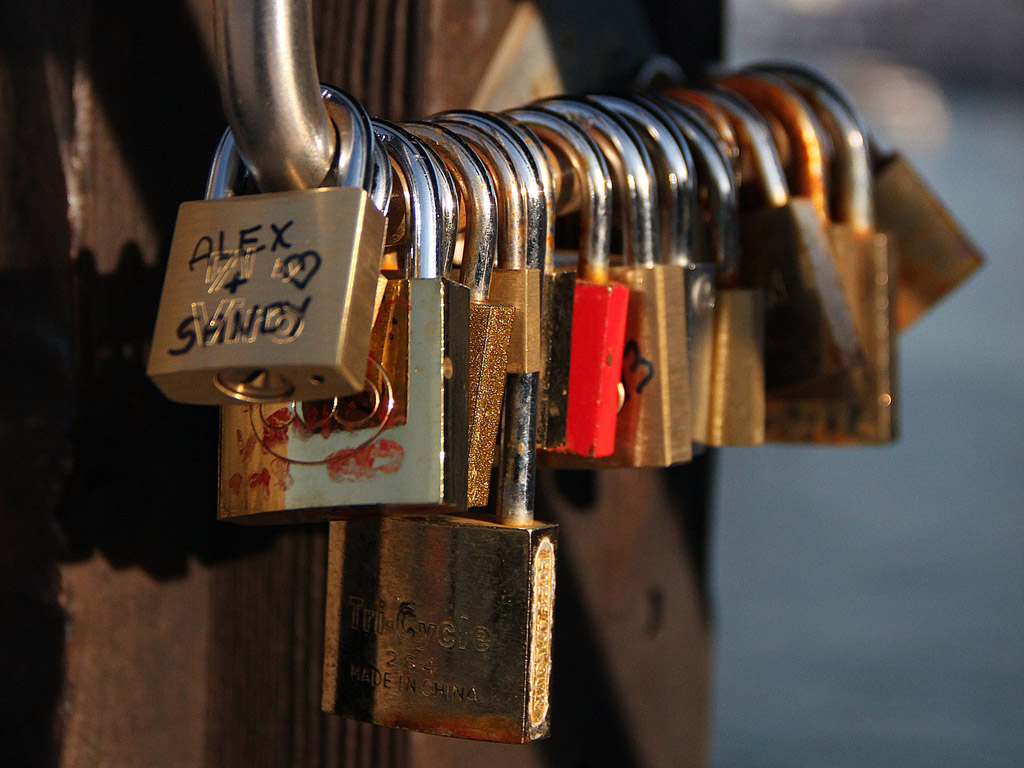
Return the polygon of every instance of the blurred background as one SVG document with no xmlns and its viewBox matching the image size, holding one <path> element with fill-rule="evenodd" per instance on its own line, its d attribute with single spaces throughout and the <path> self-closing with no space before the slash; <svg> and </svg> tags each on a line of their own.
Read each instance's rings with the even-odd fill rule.
<svg viewBox="0 0 1024 768">
<path fill-rule="evenodd" d="M 900 337 L 902 436 L 891 448 L 783 448 L 723 449 L 715 492 L 712 573 L 716 635 L 713 704 L 713 764 L 717 766 L 1024 766 L 1024 401 L 1024 4 L 1017 0 L 733 0 L 727 4 L 727 62 L 737 64 L 768 57 L 800 58 L 839 78 L 882 143 L 901 147 L 987 255 L 985 267 Z"/>
</svg>

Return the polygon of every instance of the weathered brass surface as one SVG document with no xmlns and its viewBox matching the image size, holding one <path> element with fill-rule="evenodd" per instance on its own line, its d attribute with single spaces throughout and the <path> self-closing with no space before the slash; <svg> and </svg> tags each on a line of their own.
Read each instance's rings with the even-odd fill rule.
<svg viewBox="0 0 1024 768">
<path fill-rule="evenodd" d="M 842 288 L 837 259 L 817 213 L 807 199 L 791 198 L 785 206 L 758 209 L 743 215 L 740 226 L 745 281 L 765 289 L 765 384 L 768 392 L 778 392 L 817 381 L 863 364 L 865 355 L 856 331 L 852 310 Z"/>
<path fill-rule="evenodd" d="M 362 189 L 336 187 L 188 202 L 181 206 L 172 242 L 147 373 L 170 400 L 196 404 L 230 404 L 298 399 L 320 399 L 351 394 L 362 390 L 373 315 L 374 287 L 380 265 L 385 221 Z"/>
<path fill-rule="evenodd" d="M 689 382 L 691 434 L 693 442 L 707 445 L 712 404 L 714 333 L 717 265 L 713 262 L 696 262 L 686 271 L 687 347 Z"/>
<path fill-rule="evenodd" d="M 328 418 L 306 425 L 290 418 L 286 403 L 261 406 L 228 407 L 222 410 L 219 518 L 248 524 L 335 519 L 373 512 L 401 515 L 406 508 L 385 505 L 444 505 L 463 510 L 467 504 L 466 473 L 449 469 L 467 465 L 468 428 L 467 415 L 469 298 L 466 287 L 445 279 L 413 279 L 397 295 L 386 292 L 381 312 L 400 312 L 407 306 L 409 328 L 407 346 L 408 371 L 386 369 L 390 381 L 408 379 L 408 405 L 404 424 L 370 423 L 366 427 L 344 428 Z M 388 294 L 393 296 L 393 308 L 387 308 Z M 319 411 L 329 413 L 330 403 Z"/>
<path fill-rule="evenodd" d="M 542 365 L 541 330 L 541 269 L 515 269 L 495 268 L 492 274 L 489 295 L 491 302 L 516 308 L 508 354 L 508 373 L 528 373 L 541 371 Z"/>
<path fill-rule="evenodd" d="M 849 265 L 841 272 L 847 292 L 856 298 L 855 307 L 858 327 L 862 328 L 867 360 L 864 366 L 845 372 L 816 389 L 781 398 L 769 398 L 766 416 L 766 438 L 781 442 L 853 443 L 889 443 L 898 436 L 896 338 L 893 314 L 895 285 L 889 276 L 897 274 L 897 255 L 887 244 L 885 235 L 875 234 L 864 238 L 853 254 L 844 254 L 843 263 Z"/>
<path fill-rule="evenodd" d="M 325 639 L 323 709 L 354 719 L 441 735 L 520 744 L 549 735 L 549 696 L 557 527 L 538 522 L 514 528 L 486 521 L 436 516 L 369 518 L 331 523 L 330 532 Z"/>
<path fill-rule="evenodd" d="M 468 396 L 469 439 L 467 491 L 469 508 L 483 506 L 488 503 L 490 479 L 498 430 L 500 425 L 507 364 L 507 343 L 514 322 L 515 308 L 496 304 L 473 301 L 470 305 Z"/>
<path fill-rule="evenodd" d="M 720 289 L 717 294 L 715 307 L 713 379 L 706 444 L 713 446 L 755 446 L 763 444 L 765 437 L 765 403 L 763 329 L 763 295 L 759 289 L 739 288 Z"/>
<path fill-rule="evenodd" d="M 895 313 L 897 330 L 903 330 L 983 264 L 983 257 L 977 247 L 963 231 L 945 206 L 905 158 L 895 154 L 883 162 L 875 174 L 874 185 L 877 226 L 879 230 L 888 234 L 899 255 L 900 268 Z"/>
<path fill-rule="evenodd" d="M 609 279 L 628 286 L 630 291 L 622 369 L 625 398 L 616 426 L 615 452 L 609 457 L 595 458 L 548 453 L 542 454 L 543 464 L 561 467 L 658 467 L 689 461 L 692 457 L 692 447 L 687 428 L 691 421 L 690 410 L 689 381 L 682 356 L 678 354 L 678 339 L 686 337 L 686 317 L 684 268 L 672 265 L 656 265 L 652 267 L 612 267 Z"/>
</svg>

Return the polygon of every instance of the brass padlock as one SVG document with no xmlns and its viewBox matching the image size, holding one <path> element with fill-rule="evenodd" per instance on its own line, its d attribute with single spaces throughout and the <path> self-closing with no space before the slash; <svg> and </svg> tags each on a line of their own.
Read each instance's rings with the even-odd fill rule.
<svg viewBox="0 0 1024 768">
<path fill-rule="evenodd" d="M 698 418 L 706 422 L 703 409 L 708 401 L 707 386 L 695 398 L 694 391 L 694 373 L 695 351 L 708 351 L 707 360 L 698 362 L 696 366 L 710 372 L 711 361 L 710 346 L 703 347 L 698 343 L 691 349 L 690 338 L 705 334 L 704 323 L 710 331 L 712 321 L 714 266 L 701 265 L 699 252 L 706 246 L 708 232 L 697 232 L 705 229 L 699 200 L 700 187 L 695 159 L 685 136 L 676 121 L 655 101 L 636 93 L 629 98 L 610 95 L 596 95 L 589 98 L 605 107 L 611 109 L 629 122 L 645 144 L 654 164 L 660 205 L 660 262 L 683 267 L 685 292 L 676 299 L 686 307 L 686 335 L 680 335 L 674 344 L 684 376 L 680 394 L 689 404 L 689 419 L 678 423 L 686 441 L 698 443 L 696 450 L 701 450 L 703 430 L 698 430 L 696 423 Z M 690 301 L 690 286 L 685 284 L 698 274 L 706 278 L 711 288 L 712 302 L 703 304 Z M 711 384 L 709 374 L 705 384 Z"/>
<path fill-rule="evenodd" d="M 541 337 L 541 359 L 537 433 L 538 445 L 551 447 L 565 445 L 567 440 L 565 415 L 569 411 L 571 352 L 576 302 L 575 298 L 576 282 L 575 275 L 568 271 L 555 269 L 555 239 L 556 195 L 550 157 L 543 143 L 530 127 L 507 115 L 498 114 L 494 116 L 514 128 L 521 135 L 544 187 L 546 206 L 546 237 L 544 242 L 543 279 L 540 325 Z"/>
<path fill-rule="evenodd" d="M 902 331 L 982 265 L 984 259 L 976 245 L 960 226 L 947 208 L 907 159 L 898 152 L 879 152 L 875 141 L 868 141 L 877 229 L 888 236 L 890 249 L 899 255 L 899 279 L 894 287 L 896 331 Z M 811 80 L 849 111 L 856 114 L 849 99 L 838 85 L 822 74 L 806 66 L 772 61 L 767 67 L 776 72 L 795 72 Z M 860 135 L 868 137 L 863 124 L 858 121 Z"/>
<path fill-rule="evenodd" d="M 505 194 L 522 196 L 526 206 L 505 200 L 506 214 L 521 214 L 525 219 L 518 221 L 507 215 L 503 218 L 513 230 L 508 235 L 519 237 L 518 244 L 499 249 L 497 266 L 492 275 L 489 298 L 496 303 L 515 307 L 516 312 L 508 355 L 508 373 L 539 372 L 542 367 L 541 322 L 542 269 L 547 240 L 547 202 L 543 180 L 521 135 L 505 123 L 482 113 L 463 110 L 443 113 L 429 118 L 433 122 L 440 122 L 456 132 L 477 150 L 495 177 L 508 175 L 505 169 L 496 168 L 512 163 L 515 181 Z M 535 249 L 541 260 L 539 267 L 527 268 L 528 249 Z M 496 189 L 502 185 L 496 180 Z"/>
<path fill-rule="evenodd" d="M 699 175 L 707 181 L 703 197 L 709 225 L 707 239 L 711 246 L 711 257 L 718 267 L 712 338 L 711 384 L 708 399 L 706 422 L 696 425 L 697 439 L 710 446 L 754 446 L 762 444 L 765 438 L 764 306 L 762 290 L 745 279 L 739 233 L 740 223 L 737 182 L 730 163 L 708 132 L 711 127 L 703 122 L 691 119 L 688 133 Z M 689 117 L 684 109 L 680 118 Z M 735 135 L 742 136 L 742 130 L 736 130 Z"/>
<path fill-rule="evenodd" d="M 758 111 L 776 121 L 785 132 L 790 158 L 787 175 L 790 198 L 782 213 L 774 212 L 776 205 L 744 217 L 743 237 L 752 244 L 760 244 L 765 257 L 752 260 L 752 266 L 766 271 L 753 281 L 766 287 L 766 383 L 769 393 L 782 393 L 828 379 L 831 375 L 863 366 L 866 356 L 857 334 L 852 311 L 842 289 L 835 258 L 827 234 L 829 222 L 823 147 L 827 139 L 809 106 L 785 82 L 763 73 L 730 75 L 717 81 L 750 102 Z"/>
<path fill-rule="evenodd" d="M 550 734 L 550 691 L 557 526 L 534 522 L 535 435 L 538 373 L 510 374 L 506 391 L 499 490 L 496 496 L 496 521 L 436 515 L 410 517 L 366 518 L 330 523 L 322 709 L 359 720 L 440 735 L 521 744 Z"/>
<path fill-rule="evenodd" d="M 324 183 L 341 185 L 308 190 L 236 195 L 243 171 L 229 130 L 222 139 L 211 174 L 206 200 L 183 203 L 179 209 L 147 372 L 169 399 L 196 404 L 262 403 L 292 399 L 320 399 L 351 394 L 362 389 L 373 314 L 373 296 L 383 248 L 384 218 L 367 193 L 374 179 L 374 140 L 367 116 L 358 103 L 339 91 L 324 89 L 328 114 L 350 126 L 339 141 L 338 163 Z"/>
<path fill-rule="evenodd" d="M 558 167 L 560 214 L 579 210 L 579 246 L 576 268 L 560 270 L 560 274 L 568 274 L 574 280 L 571 339 L 568 349 L 558 348 L 568 369 L 566 402 L 559 408 L 551 398 L 541 398 L 541 407 L 547 406 L 548 429 L 544 436 L 538 436 L 538 444 L 543 449 L 596 457 L 608 456 L 614 451 L 619 389 L 629 293 L 626 287 L 609 280 L 609 243 L 611 208 L 611 181 L 610 172 L 600 150 L 585 131 L 556 113 L 536 107 L 513 110 L 511 116 L 530 127 L 545 144 Z M 553 301 L 546 292 L 545 303 Z"/>
<path fill-rule="evenodd" d="M 469 363 L 469 440 L 468 507 L 486 506 L 489 497 L 490 479 L 505 387 L 508 348 L 515 308 L 490 302 L 488 296 L 496 250 L 498 207 L 493 184 L 483 163 L 468 144 L 441 124 L 414 123 L 404 125 L 409 132 L 430 145 L 447 165 L 456 183 L 466 224 L 462 259 L 460 269 L 460 282 L 470 289 Z"/>
<path fill-rule="evenodd" d="M 781 75 L 807 99 L 830 135 L 835 152 L 831 172 L 834 220 L 830 233 L 844 290 L 855 313 L 857 329 L 868 357 L 864 368 L 842 373 L 842 379 L 831 386 L 827 392 L 808 392 L 804 402 L 792 399 L 769 414 L 768 428 L 771 439 L 837 443 L 858 442 L 890 442 L 895 437 L 897 399 L 895 389 L 895 332 L 891 292 L 896 280 L 895 259 L 888 247 L 887 238 L 875 230 L 870 164 L 866 141 L 855 113 L 827 87 L 823 87 L 812 73 L 787 67 Z"/>
<path fill-rule="evenodd" d="M 388 281 L 374 327 L 373 355 L 366 369 L 367 389 L 359 397 L 303 405 L 248 406 L 223 409 L 221 443 L 221 519 L 260 523 L 330 519 L 365 513 L 408 514 L 415 505 L 466 509 L 468 424 L 467 419 L 469 289 L 444 277 L 451 265 L 458 212 L 448 173 L 434 152 L 396 126 L 375 121 L 376 137 L 386 145 L 409 200 L 405 212 L 409 242 L 405 249 L 405 272 Z"/>
<path fill-rule="evenodd" d="M 585 129 L 602 150 L 613 173 L 613 191 L 625 222 L 622 232 L 626 262 L 610 269 L 610 278 L 629 287 L 630 293 L 622 368 L 625 397 L 616 428 L 615 454 L 602 460 L 556 455 L 550 461 L 558 466 L 665 466 L 690 460 L 693 448 L 685 429 L 690 420 L 684 355 L 678 352 L 678 340 L 686 337 L 685 306 L 680 299 L 684 294 L 684 268 L 659 261 L 659 211 L 654 164 L 638 134 L 628 122 L 594 102 L 564 97 L 538 103 L 572 120 Z"/>
</svg>

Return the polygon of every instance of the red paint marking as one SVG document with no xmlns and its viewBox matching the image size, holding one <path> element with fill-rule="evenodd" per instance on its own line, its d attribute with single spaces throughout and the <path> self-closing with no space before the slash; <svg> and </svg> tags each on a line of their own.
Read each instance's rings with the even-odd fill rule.
<svg viewBox="0 0 1024 768">
<path fill-rule="evenodd" d="M 382 438 L 359 450 L 343 449 L 329 456 L 327 462 L 327 470 L 331 479 L 336 482 L 345 482 L 370 479 L 380 473 L 390 474 L 399 471 L 404 458 L 404 450 L 398 442 Z"/>
<path fill-rule="evenodd" d="M 279 458 L 275 458 L 271 461 L 270 470 L 278 487 L 282 490 L 288 490 L 294 483 L 294 479 L 289 470 L 289 463 Z"/>
<path fill-rule="evenodd" d="M 250 489 L 253 489 L 259 486 L 263 487 L 265 492 L 268 497 L 270 492 L 269 485 L 271 477 L 270 473 L 265 466 L 261 471 L 257 473 L 255 472 L 250 475 L 249 484 Z"/>
<path fill-rule="evenodd" d="M 229 487 L 234 495 L 238 495 L 241 491 L 243 477 L 241 473 L 234 473 L 229 480 Z"/>
</svg>

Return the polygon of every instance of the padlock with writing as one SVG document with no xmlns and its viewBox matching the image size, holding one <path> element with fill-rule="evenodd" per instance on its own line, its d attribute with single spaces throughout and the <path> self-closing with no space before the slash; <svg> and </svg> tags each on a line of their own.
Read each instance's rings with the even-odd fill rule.
<svg viewBox="0 0 1024 768">
<path fill-rule="evenodd" d="M 469 289 L 444 277 L 452 263 L 458 213 L 450 176 L 434 152 L 399 128 L 378 120 L 373 126 L 378 138 L 386 146 L 407 194 L 405 272 L 388 280 L 374 326 L 369 365 L 364 365 L 366 390 L 359 396 L 318 403 L 225 408 L 222 423 L 220 518 L 241 522 L 267 523 L 337 518 L 370 512 L 404 514 L 417 505 L 466 509 L 468 424 L 467 419 Z"/>
<path fill-rule="evenodd" d="M 534 448 L 538 373 L 509 374 L 495 521 L 437 515 L 354 519 L 330 524 L 322 709 L 359 720 L 440 735 L 521 744 L 550 734 L 550 688 L 557 526 L 534 522 Z"/>
<path fill-rule="evenodd" d="M 373 296 L 383 248 L 384 218 L 367 193 L 374 179 L 374 138 L 365 111 L 341 91 L 323 90 L 329 116 L 350 126 L 339 138 L 338 164 L 324 182 L 329 185 L 318 189 L 235 195 L 242 169 L 230 131 L 222 138 L 205 201 L 186 202 L 179 209 L 147 372 L 169 399 L 196 404 L 264 403 L 292 399 L 318 399 L 351 394 L 362 388 L 373 315 Z"/>
<path fill-rule="evenodd" d="M 611 207 L 611 176 L 601 152 L 586 132 L 556 113 L 537 107 L 514 110 L 509 115 L 530 127 L 547 146 L 558 165 L 561 190 L 567 199 L 563 210 L 577 208 L 580 214 L 579 255 L 576 269 L 566 270 L 575 280 L 571 343 L 568 353 L 568 398 L 564 412 L 555 411 L 551 399 L 547 400 L 549 425 L 545 440 L 538 438 L 541 448 L 594 457 L 609 456 L 614 450 L 623 349 L 629 293 L 626 286 L 609 281 L 609 238 Z M 560 421 L 559 428 L 552 428 L 550 422 Z M 555 435 L 564 435 L 564 440 L 557 441 Z"/>
<path fill-rule="evenodd" d="M 538 103 L 572 120 L 585 129 L 601 149 L 613 173 L 613 194 L 624 222 L 622 229 L 624 264 L 610 268 L 610 278 L 630 288 L 622 372 L 625 400 L 617 422 L 615 452 L 607 458 L 581 460 L 577 457 L 557 455 L 545 459 L 558 466 L 665 466 L 690 460 L 693 448 L 686 428 L 690 419 L 684 356 L 677 352 L 677 340 L 686 337 L 685 306 L 680 299 L 684 294 L 684 268 L 659 260 L 659 236 L 658 201 L 654 164 L 640 137 L 627 121 L 594 102 L 563 97 Z"/>
<path fill-rule="evenodd" d="M 466 224 L 459 281 L 470 289 L 469 365 L 469 426 L 468 507 L 487 505 L 491 473 L 505 387 L 508 347 L 516 309 L 489 301 L 488 294 L 495 257 L 498 221 L 498 205 L 493 184 L 485 166 L 469 145 L 449 130 L 438 124 L 417 123 L 404 125 L 409 132 L 431 146 L 447 165 L 456 184 Z"/>
<path fill-rule="evenodd" d="M 772 205 L 743 217 L 743 240 L 764 253 L 762 258 L 750 260 L 752 268 L 765 270 L 755 281 L 766 289 L 766 383 L 769 393 L 780 393 L 819 382 L 837 373 L 862 366 L 866 358 L 856 330 L 852 312 L 842 287 L 827 231 L 829 222 L 823 144 L 828 140 L 807 103 L 783 81 L 762 73 L 729 75 L 718 82 L 741 96 L 783 129 L 790 158 L 787 175 L 790 196 L 786 206 Z"/>
</svg>

